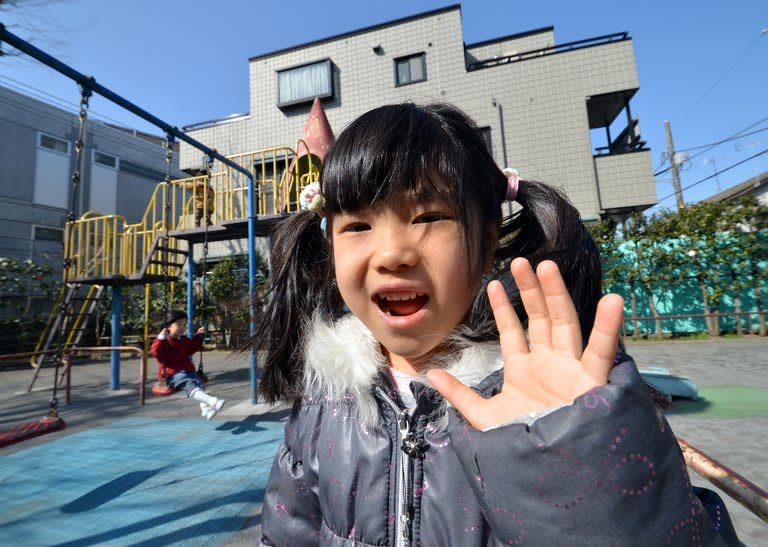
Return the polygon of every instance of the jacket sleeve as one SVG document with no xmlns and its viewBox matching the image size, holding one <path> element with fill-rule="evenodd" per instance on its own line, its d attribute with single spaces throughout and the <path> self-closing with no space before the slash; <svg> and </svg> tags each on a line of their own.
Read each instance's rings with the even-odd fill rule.
<svg viewBox="0 0 768 547">
<path fill-rule="evenodd" d="M 164 338 L 156 337 L 151 346 L 150 352 L 156 359 L 158 363 L 157 376 L 159 380 L 163 378 L 163 370 L 168 362 L 167 355 L 170 350 L 167 340 Z"/>
<path fill-rule="evenodd" d="M 160 346 L 165 343 L 165 339 L 160 337 L 156 337 L 152 343 L 150 353 L 159 361 L 160 359 L 158 355 Z"/>
<path fill-rule="evenodd" d="M 188 351 L 189 355 L 191 355 L 197 352 L 202 348 L 203 342 L 203 334 L 195 334 L 190 340 L 188 347 Z"/>
<path fill-rule="evenodd" d="M 321 405 L 295 403 L 291 417 L 285 427 L 285 437 L 274 459 L 264 499 L 262 511 L 262 544 L 272 546 L 306 546 L 319 545 L 320 541 L 321 513 L 318 498 L 318 478 L 317 435 L 321 413 Z"/>
<path fill-rule="evenodd" d="M 524 540 L 537 544 L 648 545 L 724 545 L 692 489 L 681 452 L 667 421 L 652 403 L 648 391 L 633 362 L 626 361 L 615 366 L 606 385 L 593 389 L 566 406 L 536 420 L 532 425 L 514 424 L 483 432 L 473 429 L 455 410 L 451 413 L 449 430 L 452 443 L 484 514 L 498 539 L 511 544 Z"/>
</svg>

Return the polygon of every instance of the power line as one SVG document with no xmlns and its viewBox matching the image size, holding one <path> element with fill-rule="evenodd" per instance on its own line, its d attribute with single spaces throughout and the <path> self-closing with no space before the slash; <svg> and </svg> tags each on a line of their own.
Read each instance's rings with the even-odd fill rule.
<svg viewBox="0 0 768 547">
<path fill-rule="evenodd" d="M 768 28 L 763 28 L 753 41 L 747 45 L 746 49 L 743 52 L 736 60 L 700 97 L 683 117 L 679 125 L 682 126 L 687 120 L 690 115 L 699 105 L 703 100 L 720 82 L 724 80 L 737 65 L 741 62 L 764 35 L 768 34 Z M 669 158 L 662 156 L 661 162 L 654 168 L 654 176 L 664 172 L 670 168 L 657 172 L 658 169 L 664 165 Z"/>
<path fill-rule="evenodd" d="M 768 128 L 762 128 L 753 132 L 745 133 L 751 129 L 767 121 L 768 121 L 768 117 L 767 117 L 753 123 L 734 134 L 728 137 L 712 143 L 678 150 L 679 152 L 683 152 L 702 148 L 706 149 L 689 157 L 688 159 L 692 159 L 723 143 L 729 142 L 764 131 L 768 130 Z M 658 167 L 654 171 L 654 176 L 657 176 L 670 170 L 671 166 L 657 172 Z M 663 165 L 669 158 L 665 158 L 659 166 Z"/>
<path fill-rule="evenodd" d="M 704 92 L 683 117 L 682 121 L 680 123 L 681 126 L 686 122 L 688 118 L 695 110 L 708 94 L 728 76 L 735 68 L 747 55 L 766 33 L 766 29 L 762 29 L 760 33 L 755 38 L 738 57 L 734 63 Z"/>
<path fill-rule="evenodd" d="M 735 163 L 725 168 L 684 187 L 682 190 L 687 190 L 713 178 L 738 166 L 764 154 L 768 153 L 768 148 L 767 148 L 745 159 Z M 657 204 L 670 198 L 675 197 L 675 192 L 660 199 Z"/>
<path fill-rule="evenodd" d="M 707 150 L 703 150 L 701 153 L 705 152 L 714 147 L 724 143 L 729 142 L 765 131 L 768 131 L 768 127 L 767 127 L 741 134 L 737 136 L 727 138 L 716 142 L 678 150 L 680 152 L 686 152 L 696 150 L 703 148 L 707 148 Z M 699 154 L 694 155 L 690 157 L 694 157 Z"/>
<path fill-rule="evenodd" d="M 155 157 L 159 152 L 153 148 L 163 148 L 156 144 L 110 126 L 99 120 L 92 120 L 101 124 L 108 131 L 99 131 L 97 140 L 101 142 L 109 141 L 121 148 L 134 150 L 144 157 L 159 158 L 160 156 Z M 76 123 L 75 115 L 65 111 L 49 112 L 44 111 L 32 103 L 22 103 L 11 97 L 0 97 L 0 102 L 26 112 L 56 120 L 71 126 Z M 39 127 L 14 121 L 14 124 L 37 131 L 45 131 Z M 131 137 L 127 140 L 119 139 L 110 133 L 115 130 L 122 136 Z M 184 176 L 179 169 L 177 175 Z"/>
<path fill-rule="evenodd" d="M 25 83 L 7 76 L 0 74 L 0 78 L 14 83 L 17 86 L 6 85 L 10 88 L 25 94 L 29 93 L 32 97 L 47 103 L 52 99 L 57 102 L 60 107 L 65 108 L 70 108 L 69 112 L 76 115 L 79 111 L 79 103 L 74 102 L 67 100 Z M 128 127 L 122 122 L 93 110 L 89 107 L 89 117 L 94 117 L 108 121 L 131 130 L 137 130 L 134 128 Z M 38 95 L 31 94 L 30 91 L 37 94 Z"/>
</svg>

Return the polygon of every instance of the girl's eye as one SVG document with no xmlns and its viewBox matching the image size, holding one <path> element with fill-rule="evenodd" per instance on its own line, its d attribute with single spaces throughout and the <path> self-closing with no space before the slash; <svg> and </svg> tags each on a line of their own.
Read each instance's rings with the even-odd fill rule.
<svg viewBox="0 0 768 547">
<path fill-rule="evenodd" d="M 413 220 L 414 224 L 424 223 L 428 223 L 437 222 L 443 220 L 450 220 L 452 217 L 446 214 L 435 212 L 431 212 L 429 213 L 421 214 Z"/>
<path fill-rule="evenodd" d="M 362 222 L 351 222 L 343 226 L 342 232 L 361 232 L 366 231 L 371 229 L 371 226 L 369 224 Z"/>
</svg>

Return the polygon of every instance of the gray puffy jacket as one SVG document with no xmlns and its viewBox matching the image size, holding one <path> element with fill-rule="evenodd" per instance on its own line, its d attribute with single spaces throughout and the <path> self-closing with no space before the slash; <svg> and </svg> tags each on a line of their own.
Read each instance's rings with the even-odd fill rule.
<svg viewBox="0 0 768 547">
<path fill-rule="evenodd" d="M 413 413 L 406 412 L 393 388 L 377 344 L 362 323 L 350 316 L 332 326 L 316 322 L 306 354 L 306 397 L 295 405 L 273 465 L 262 512 L 263 543 L 267 545 L 382 545 L 469 546 L 502 545 L 722 545 L 714 524 L 692 491 L 682 456 L 667 422 L 654 407 L 632 361 L 616 364 L 606 385 L 588 392 L 571 404 L 536 420 L 531 426 L 519 422 L 483 432 L 474 429 L 432 389 L 422 384 L 411 384 L 418 405 Z M 480 344 L 469 347 L 444 366 L 488 397 L 498 391 L 501 381 L 499 344 Z"/>
</svg>

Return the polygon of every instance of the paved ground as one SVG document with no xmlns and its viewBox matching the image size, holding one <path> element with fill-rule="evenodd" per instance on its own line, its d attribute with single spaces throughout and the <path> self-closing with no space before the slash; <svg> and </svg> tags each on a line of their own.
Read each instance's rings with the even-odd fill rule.
<svg viewBox="0 0 768 547">
<path fill-rule="evenodd" d="M 667 416 L 676 434 L 715 459 L 725 464 L 765 490 L 768 486 L 768 371 L 768 339 L 751 338 L 739 340 L 656 342 L 627 342 L 627 350 L 641 366 L 662 366 L 675 374 L 689 377 L 695 381 L 704 399 L 697 404 L 677 402 Z M 724 499 L 733 519 L 741 541 L 750 547 L 768 545 L 768 525 L 715 487 Z M 754 407 L 753 402 L 742 395 L 763 392 L 758 404 L 758 410 L 750 415 L 739 411 L 741 406 Z M 692 483 L 712 488 L 709 482 L 691 472 Z M 723 393 L 731 395 L 719 399 L 708 408 L 704 407 L 706 402 Z"/>
<path fill-rule="evenodd" d="M 225 408 L 210 422 L 201 419 L 199 405 L 180 394 L 160 398 L 151 394 L 149 381 L 145 406 L 139 406 L 139 360 L 125 357 L 121 361 L 121 390 L 110 391 L 110 360 L 78 361 L 72 371 L 72 404 L 66 404 L 64 391 L 59 392 L 59 409 L 67 428 L 0 449 L 0 545 L 48 546 L 57 545 L 257 545 L 260 535 L 261 501 L 273 455 L 282 437 L 283 423 L 289 412 L 286 406 L 251 405 L 247 356 L 207 351 L 205 357 L 210 392 L 227 400 Z M 31 393 L 26 392 L 34 371 L 27 365 L 13 367 L 0 363 L 0 430 L 7 430 L 23 422 L 39 419 L 48 413 L 52 371 L 44 369 Z"/>
<path fill-rule="evenodd" d="M 145 406 L 138 405 L 139 361 L 123 358 L 120 391 L 109 391 L 109 360 L 79 361 L 73 371 L 72 403 L 67 405 L 61 392 L 60 412 L 68 428 L 0 449 L 0 545 L 250 545 L 258 543 L 261 492 L 288 408 L 251 404 L 247 357 L 217 351 L 205 353 L 210 392 L 228 399 L 227 407 L 210 423 L 199 418 L 199 407 L 179 394 L 161 399 L 148 393 Z M 628 342 L 628 350 L 642 366 L 661 366 L 694 379 L 705 399 L 696 404 L 678 403 L 668 416 L 677 434 L 764 488 L 768 485 L 768 413 L 760 400 L 744 407 L 743 387 L 751 388 L 750 398 L 768 388 L 768 339 L 747 339 L 688 342 Z M 52 384 L 49 372 L 41 376 L 31 394 L 26 391 L 33 373 L 26 365 L 14 367 L 0 363 L 0 431 L 46 415 L 50 391 L 40 389 Z M 725 499 L 745 545 L 764 545 L 768 526 L 732 500 Z M 168 461 L 182 461 L 196 469 L 191 474 L 183 473 Z M 694 484 L 709 485 L 692 473 Z"/>
</svg>

